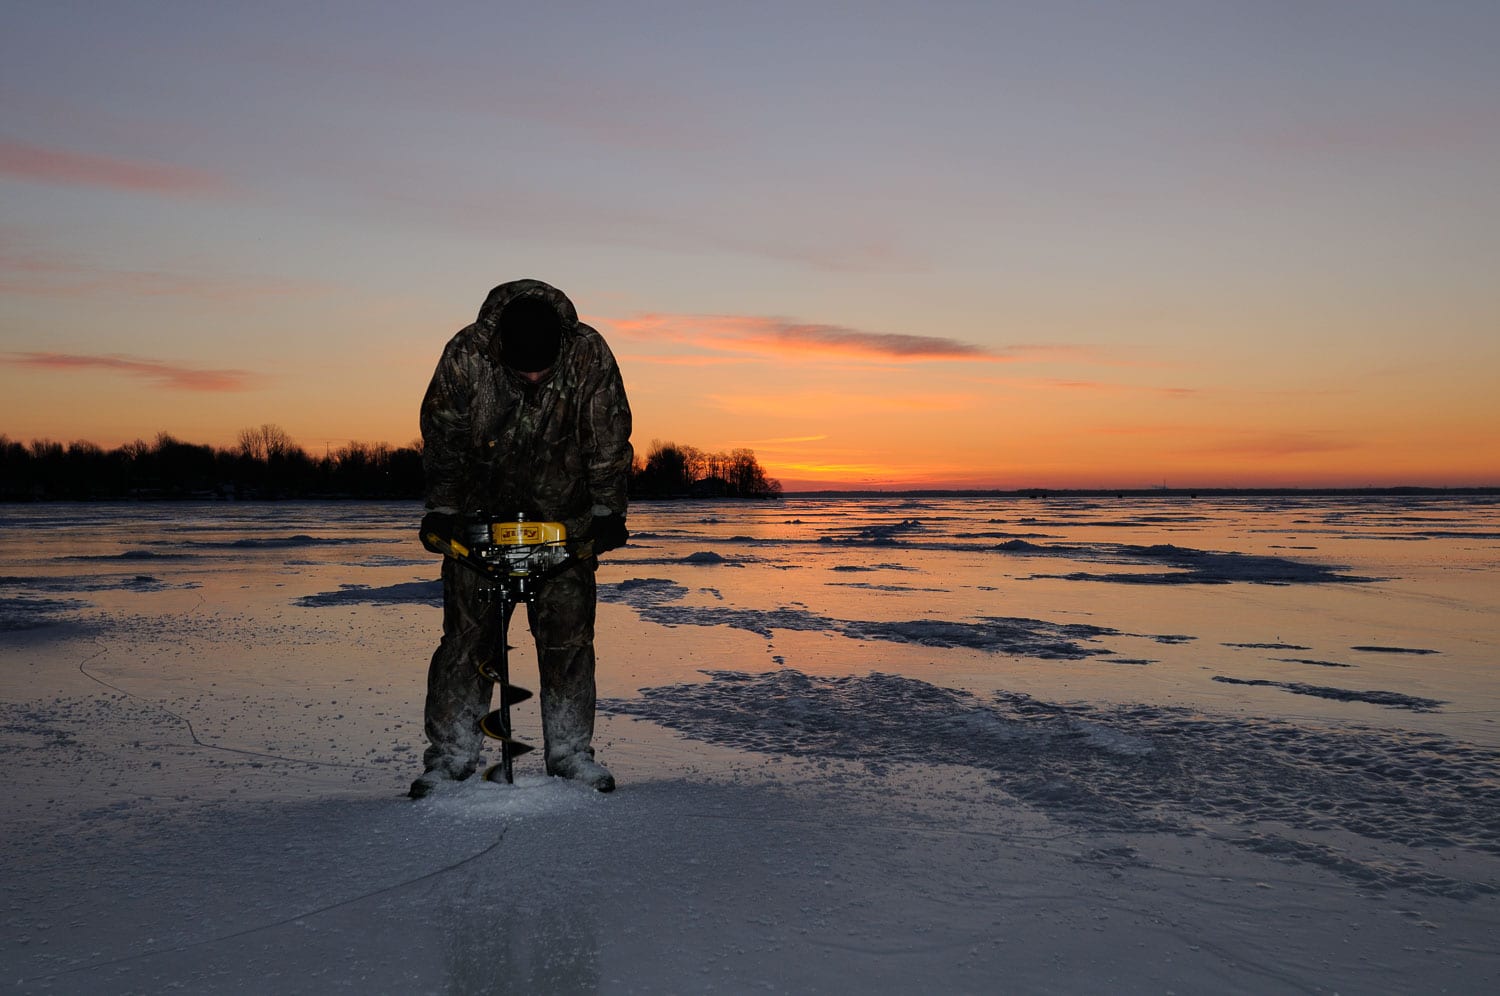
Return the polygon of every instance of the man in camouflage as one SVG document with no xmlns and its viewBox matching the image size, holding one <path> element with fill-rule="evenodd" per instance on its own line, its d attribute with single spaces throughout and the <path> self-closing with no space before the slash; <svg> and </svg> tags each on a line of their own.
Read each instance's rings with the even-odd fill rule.
<svg viewBox="0 0 1500 996">
<path fill-rule="evenodd" d="M 465 515 L 480 511 L 496 520 L 524 514 L 528 520 L 563 522 L 570 538 L 591 538 L 596 555 L 626 543 L 627 480 L 632 461 L 631 414 L 616 361 L 598 331 L 579 321 L 573 304 L 561 291 L 535 279 L 502 284 L 489 293 L 476 319 L 447 343 L 420 409 L 428 514 L 423 524 L 447 531 Z M 574 779 L 606 792 L 614 788 L 613 776 L 594 759 L 595 659 L 593 644 L 596 599 L 592 559 L 548 580 L 526 610 L 537 650 L 546 771 L 551 775 Z M 425 772 L 410 788 L 415 799 L 447 782 L 467 778 L 477 767 L 484 738 L 478 722 L 488 710 L 494 682 L 480 674 L 475 664 L 492 656 L 510 621 L 496 619 L 481 579 L 445 557 L 442 570 L 444 597 L 443 637 L 431 661 L 425 710 Z"/>
</svg>

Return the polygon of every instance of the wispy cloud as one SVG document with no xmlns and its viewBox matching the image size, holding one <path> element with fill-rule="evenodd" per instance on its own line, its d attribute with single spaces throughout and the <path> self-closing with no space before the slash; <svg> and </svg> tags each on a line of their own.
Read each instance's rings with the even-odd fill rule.
<svg viewBox="0 0 1500 996">
<path fill-rule="evenodd" d="M 875 415 L 903 412 L 947 412 L 973 410 L 983 405 L 983 398 L 956 392 L 863 393 L 851 391 L 810 390 L 798 392 L 775 394 L 705 394 L 703 399 L 721 411 L 734 415 L 767 418 L 794 416 L 807 419 Z"/>
<path fill-rule="evenodd" d="M 795 322 L 785 318 L 752 316 L 652 314 L 614 320 L 610 323 L 615 330 L 637 340 L 672 343 L 706 349 L 777 358 L 819 356 L 870 361 L 975 361 L 998 362 L 1008 359 L 984 347 L 945 337 L 865 331 L 844 326 Z"/>
<path fill-rule="evenodd" d="M 720 366 L 742 362 L 745 358 L 736 356 L 696 354 L 687 355 L 645 354 L 617 350 L 616 354 L 619 359 L 634 363 L 681 367 L 703 367 Z"/>
<path fill-rule="evenodd" d="M 1262 458 L 1280 458 L 1348 451 L 1363 448 L 1360 444 L 1328 434 L 1289 431 L 1231 435 L 1181 452 L 1196 456 L 1209 455 Z"/>
<path fill-rule="evenodd" d="M 42 251 L 25 251 L 0 247 L 0 292 L 48 297 L 91 295 L 127 295 L 137 297 L 182 297 L 221 301 L 238 301 L 315 295 L 328 292 L 329 286 L 300 280 L 117 269 L 88 261 L 59 256 Z M 0 237 L 19 244 L 26 240 L 0 226 Z"/>
<path fill-rule="evenodd" d="M 42 352 L 23 352 L 4 355 L 3 362 L 9 365 L 63 373 L 97 371 L 115 372 L 146 379 L 158 387 L 179 390 L 215 392 L 231 392 L 252 390 L 264 380 L 261 375 L 246 371 L 231 369 L 205 369 L 115 354 L 107 355 L 88 355 Z"/>
<path fill-rule="evenodd" d="M 746 447 L 757 446 L 772 446 L 804 443 L 825 441 L 829 438 L 827 434 L 811 435 L 748 440 L 744 440 L 733 443 L 733 445 Z"/>
<path fill-rule="evenodd" d="M 31 181 L 66 186 L 80 186 L 174 195 L 209 195 L 227 192 L 231 188 L 222 178 L 208 172 L 164 163 L 100 156 L 0 139 L 0 175 Z"/>
<path fill-rule="evenodd" d="M 1144 394 L 1177 399 L 1192 397 L 1201 393 L 1198 389 L 1182 387 L 1164 387 L 1092 380 L 1054 378 L 1034 380 L 1018 381 L 1017 385 L 1045 390 L 1055 390 L 1088 393 L 1103 395 L 1133 395 Z"/>
</svg>

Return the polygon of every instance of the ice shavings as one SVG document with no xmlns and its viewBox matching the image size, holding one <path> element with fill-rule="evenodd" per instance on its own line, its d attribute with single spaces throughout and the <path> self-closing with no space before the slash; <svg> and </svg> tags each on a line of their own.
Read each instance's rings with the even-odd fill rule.
<svg viewBox="0 0 1500 996">
<path fill-rule="evenodd" d="M 1209 837 L 1256 850 L 1275 846 L 1290 860 L 1309 863 L 1373 889 L 1403 888 L 1462 899 L 1500 891 L 1482 875 L 1464 877 L 1465 862 L 1441 863 L 1437 857 L 1457 851 L 1500 856 L 1500 825 L 1493 817 L 1500 800 L 1500 751 L 1412 731 L 1328 730 L 1263 719 L 1216 715 L 1157 705 L 1105 707 L 1054 704 L 1002 690 L 987 698 L 893 674 L 823 678 L 786 669 L 762 674 L 707 670 L 710 681 L 644 688 L 639 699 L 601 701 L 603 711 L 658 723 L 693 739 L 762 753 L 861 761 L 875 770 L 902 763 L 956 765 L 982 770 L 1009 793 L 1058 817 L 1093 829 L 1148 830 Z"/>
</svg>

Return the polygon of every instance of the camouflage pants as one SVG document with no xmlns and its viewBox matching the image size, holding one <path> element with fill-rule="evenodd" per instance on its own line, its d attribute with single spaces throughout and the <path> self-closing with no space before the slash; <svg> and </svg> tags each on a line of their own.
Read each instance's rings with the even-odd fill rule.
<svg viewBox="0 0 1500 996">
<path fill-rule="evenodd" d="M 443 566 L 444 607 L 443 636 L 430 664 L 424 726 L 430 744 L 424 758 L 427 770 L 446 770 L 451 777 L 464 778 L 476 771 L 485 739 L 478 722 L 489 709 L 495 683 L 480 674 L 476 663 L 496 659 L 510 619 L 500 620 L 499 599 L 486 596 L 484 581 L 446 557 Z M 539 661 L 540 698 L 545 756 L 549 770 L 558 759 L 580 751 L 591 754 L 595 711 L 595 658 L 593 644 L 597 586 L 590 566 L 580 566 L 548 580 L 526 610 Z M 528 686 L 531 682 L 519 679 L 513 666 L 511 683 Z"/>
</svg>

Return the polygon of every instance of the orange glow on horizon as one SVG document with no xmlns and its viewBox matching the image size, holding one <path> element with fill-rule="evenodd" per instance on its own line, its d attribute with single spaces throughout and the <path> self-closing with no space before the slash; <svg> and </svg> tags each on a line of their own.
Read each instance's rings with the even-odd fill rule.
<svg viewBox="0 0 1500 996">
<path fill-rule="evenodd" d="M 667 352 L 634 355 L 637 339 L 612 337 L 636 415 L 635 446 L 642 455 L 657 438 L 713 452 L 750 447 L 768 473 L 790 490 L 1000 489 L 1048 488 L 1235 487 L 1486 486 L 1500 481 L 1496 428 L 1484 419 L 1482 401 L 1468 414 L 1455 403 L 1479 393 L 1450 378 L 1440 398 L 1421 388 L 1360 394 L 1345 386 L 1261 384 L 1249 366 L 1229 385 L 1195 377 L 1191 365 L 1120 364 L 1094 350 L 1041 350 L 979 373 L 968 361 L 870 361 L 868 343 L 797 353 L 795 362 L 735 351 L 754 338 L 734 333 L 729 351 Z M 269 423 L 282 427 L 312 455 L 355 441 L 407 446 L 418 437 L 416 409 L 444 338 L 441 333 L 419 340 L 398 329 L 378 348 L 362 347 L 342 356 L 337 378 L 316 363 L 244 366 L 172 361 L 141 355 L 40 351 L 0 353 L 8 401 L 3 432 L 13 440 L 89 441 L 110 448 L 165 432 L 181 440 L 230 448 L 241 430 Z M 1477 365 L 1462 372 L 1476 383 L 1484 379 Z M 921 347 L 874 338 L 875 346 Z M 1407 413 L 1446 412 L 1422 422 Z M 762 327 L 758 318 L 731 327 Z"/>
</svg>

